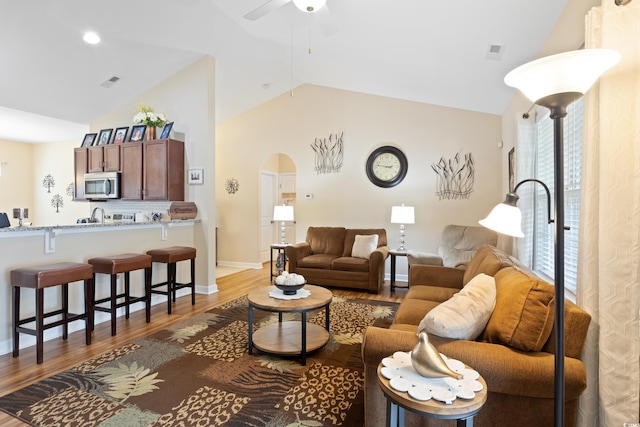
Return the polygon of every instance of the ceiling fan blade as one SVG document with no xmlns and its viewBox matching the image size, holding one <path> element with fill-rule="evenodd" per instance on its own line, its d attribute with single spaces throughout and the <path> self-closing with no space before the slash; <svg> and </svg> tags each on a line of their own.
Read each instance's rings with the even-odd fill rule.
<svg viewBox="0 0 640 427">
<path fill-rule="evenodd" d="M 292 0 L 271 0 L 266 3 L 251 11 L 244 16 L 244 18 L 250 20 L 254 21 L 264 16 L 278 8 L 290 2 Z"/>
<path fill-rule="evenodd" d="M 320 26 L 323 35 L 328 36 L 332 35 L 338 31 L 337 25 L 334 22 L 330 12 L 326 3 L 324 6 L 314 12 L 316 19 Z"/>
</svg>

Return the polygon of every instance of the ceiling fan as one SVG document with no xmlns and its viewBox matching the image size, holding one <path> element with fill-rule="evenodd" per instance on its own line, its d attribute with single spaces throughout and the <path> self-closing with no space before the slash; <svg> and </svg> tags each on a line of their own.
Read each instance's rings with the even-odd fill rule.
<svg viewBox="0 0 640 427">
<path fill-rule="evenodd" d="M 243 18 L 254 21 L 259 19 L 273 11 L 288 3 L 293 2 L 296 7 L 303 12 L 314 14 L 319 22 L 322 31 L 324 35 L 331 35 L 337 31 L 337 27 L 333 22 L 328 8 L 326 4 L 326 0 L 270 0 L 243 16 L 245 17 Z"/>
</svg>

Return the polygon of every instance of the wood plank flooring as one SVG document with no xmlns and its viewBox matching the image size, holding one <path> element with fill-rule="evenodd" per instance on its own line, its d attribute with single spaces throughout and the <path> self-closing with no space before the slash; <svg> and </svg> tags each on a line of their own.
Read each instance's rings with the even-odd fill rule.
<svg viewBox="0 0 640 427">
<path fill-rule="evenodd" d="M 196 305 L 192 307 L 190 295 L 178 298 L 170 316 L 166 312 L 166 304 L 162 303 L 152 307 L 151 322 L 147 324 L 144 319 L 144 309 L 131 314 L 130 319 L 118 318 L 117 334 L 114 338 L 110 334 L 110 323 L 106 322 L 96 325 L 91 346 L 86 346 L 84 340 L 84 330 L 71 333 L 67 341 L 57 338 L 44 343 L 44 363 L 36 365 L 35 346 L 22 349 L 18 358 L 13 358 L 11 354 L 0 355 L 0 397 L 50 376 L 71 368 L 85 361 L 163 329 L 170 325 L 200 313 L 244 295 L 253 289 L 266 284 L 270 273 L 269 264 L 265 263 L 262 269 L 246 270 L 216 279 L 219 291 L 211 295 L 196 294 Z M 388 280 L 379 294 L 332 288 L 333 294 L 357 298 L 401 302 L 406 292 L 406 288 L 396 288 L 391 295 Z M 28 425 L 0 411 L 0 424 L 4 427 L 23 427 Z"/>
</svg>

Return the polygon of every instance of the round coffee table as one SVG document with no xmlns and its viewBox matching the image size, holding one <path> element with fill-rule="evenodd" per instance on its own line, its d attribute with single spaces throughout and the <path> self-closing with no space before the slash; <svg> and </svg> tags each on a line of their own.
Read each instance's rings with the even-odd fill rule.
<svg viewBox="0 0 640 427">
<path fill-rule="evenodd" d="M 303 288 L 310 292 L 309 297 L 297 299 L 279 299 L 269 296 L 269 291 L 276 290 L 273 286 L 261 288 L 252 291 L 248 294 L 249 310 L 248 317 L 249 339 L 248 351 L 251 355 L 254 347 L 266 353 L 282 355 L 301 355 L 301 365 L 306 365 L 306 355 L 310 352 L 317 350 L 326 344 L 329 338 L 330 316 L 329 306 L 333 296 L 331 291 L 319 286 L 307 285 Z M 277 323 L 270 324 L 253 331 L 253 309 L 279 313 L 279 318 Z M 325 308 L 325 327 L 307 322 L 307 313 L 310 311 Z M 301 313 L 301 320 L 282 321 L 282 313 Z"/>
<path fill-rule="evenodd" d="M 457 427 L 473 427 L 473 417 L 480 411 L 487 399 L 487 386 L 485 381 L 481 376 L 477 379 L 483 385 L 483 389 L 475 394 L 475 398 L 471 399 L 456 399 L 450 404 L 446 404 L 442 402 L 432 399 L 425 401 L 421 401 L 414 399 L 404 392 L 398 392 L 390 386 L 389 380 L 384 377 L 381 373 L 382 364 L 379 364 L 377 371 L 378 382 L 387 400 L 387 426 L 391 426 L 391 419 L 392 412 L 397 408 L 396 426 L 403 426 L 404 416 L 403 411 L 408 410 L 423 416 L 442 419 L 453 419 L 457 420 Z"/>
</svg>

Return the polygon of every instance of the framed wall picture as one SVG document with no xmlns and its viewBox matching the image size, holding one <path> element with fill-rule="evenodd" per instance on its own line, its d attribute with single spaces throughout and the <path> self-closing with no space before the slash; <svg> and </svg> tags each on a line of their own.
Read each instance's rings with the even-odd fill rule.
<svg viewBox="0 0 640 427">
<path fill-rule="evenodd" d="M 189 169 L 188 172 L 188 184 L 193 185 L 199 185 L 204 183 L 203 170 L 202 168 L 196 168 L 194 169 Z"/>
<path fill-rule="evenodd" d="M 97 145 L 105 145 L 109 144 L 111 140 L 111 136 L 113 132 L 113 129 L 102 129 L 99 134 Z"/>
<path fill-rule="evenodd" d="M 163 129 L 161 134 L 160 139 L 164 139 L 169 138 L 170 134 L 171 131 L 173 126 L 173 122 L 168 122 L 170 123 L 166 123 Z"/>
<path fill-rule="evenodd" d="M 97 133 L 89 133 L 84 136 L 83 141 L 81 145 L 81 147 L 89 147 L 93 145 L 96 139 L 97 135 Z"/>
<path fill-rule="evenodd" d="M 116 128 L 113 141 L 114 144 L 121 144 L 125 142 L 129 128 L 130 127 L 119 127 L 121 128 Z"/>
<path fill-rule="evenodd" d="M 132 142 L 143 141 L 144 139 L 145 134 L 146 130 L 146 125 L 134 125 L 136 126 L 132 126 L 131 133 L 129 141 Z"/>
</svg>

